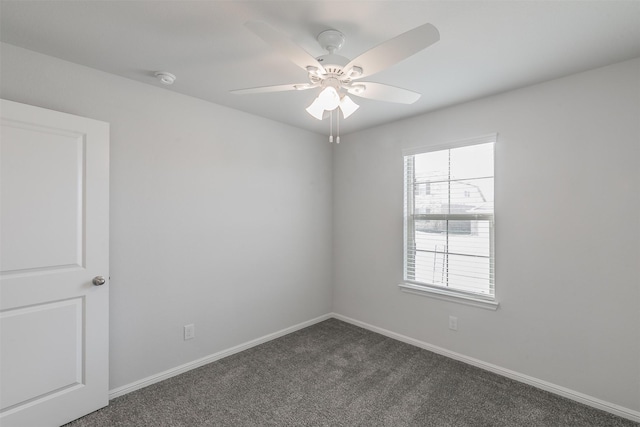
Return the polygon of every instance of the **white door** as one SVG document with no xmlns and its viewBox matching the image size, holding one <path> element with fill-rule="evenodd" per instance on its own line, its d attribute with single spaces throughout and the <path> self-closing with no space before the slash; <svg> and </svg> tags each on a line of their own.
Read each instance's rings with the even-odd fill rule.
<svg viewBox="0 0 640 427">
<path fill-rule="evenodd" d="M 108 220 L 109 124 L 102 122 L 4 100 L 0 100 L 1 129 L 0 138 L 0 334 L 0 423 L 2 427 L 25 426 L 31 427 L 58 426 L 107 405 L 108 401 Z M 95 286 L 92 281 L 97 276 L 105 277 L 105 284 Z"/>
</svg>

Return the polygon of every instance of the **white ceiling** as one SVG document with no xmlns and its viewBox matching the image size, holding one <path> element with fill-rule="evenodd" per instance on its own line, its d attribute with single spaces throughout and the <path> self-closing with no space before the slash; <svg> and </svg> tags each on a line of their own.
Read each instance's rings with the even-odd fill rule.
<svg viewBox="0 0 640 427">
<path fill-rule="evenodd" d="M 403 87 L 424 94 L 414 105 L 404 105 L 354 98 L 362 107 L 340 125 L 343 134 L 458 103 L 640 56 L 640 1 L 269 1 L 2 1 L 0 5 L 0 39 L 4 42 L 268 118 L 323 134 L 328 132 L 328 123 L 313 118 L 304 111 L 315 95 L 314 91 L 237 95 L 229 93 L 231 89 L 306 82 L 306 73 L 270 47 L 243 25 L 246 21 L 263 21 L 278 29 L 315 56 L 324 54 L 314 37 L 321 31 L 332 28 L 345 33 L 346 42 L 340 53 L 350 59 L 386 40 L 427 22 L 439 28 L 441 40 L 429 48 L 367 80 Z M 170 71 L 178 77 L 173 87 L 162 86 L 153 76 L 154 71 Z"/>
</svg>

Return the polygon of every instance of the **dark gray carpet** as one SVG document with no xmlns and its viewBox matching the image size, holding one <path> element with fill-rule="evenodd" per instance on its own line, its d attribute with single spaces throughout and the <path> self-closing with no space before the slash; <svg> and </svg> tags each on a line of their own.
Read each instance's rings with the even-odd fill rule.
<svg viewBox="0 0 640 427">
<path fill-rule="evenodd" d="M 310 327 L 115 399 L 107 407 L 71 423 L 67 427 L 162 426 L 498 426 L 634 426 L 638 424 L 511 380 L 331 318 Z"/>
</svg>

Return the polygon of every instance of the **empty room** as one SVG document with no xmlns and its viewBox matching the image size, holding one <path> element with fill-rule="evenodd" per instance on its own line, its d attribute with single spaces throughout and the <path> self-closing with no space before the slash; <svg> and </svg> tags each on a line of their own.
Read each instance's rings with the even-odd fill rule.
<svg viewBox="0 0 640 427">
<path fill-rule="evenodd" d="M 225 426 L 640 426 L 640 1 L 126 1 L 0 0 L 0 210 L 0 423 L 1 427 Z"/>
</svg>

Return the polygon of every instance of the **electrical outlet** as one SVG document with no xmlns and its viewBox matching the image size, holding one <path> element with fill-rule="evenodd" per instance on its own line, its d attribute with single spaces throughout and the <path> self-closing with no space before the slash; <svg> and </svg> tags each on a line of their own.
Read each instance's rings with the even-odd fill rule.
<svg viewBox="0 0 640 427">
<path fill-rule="evenodd" d="M 186 340 L 193 339 L 195 336 L 195 325 L 193 324 L 189 324 L 184 326 L 184 340 Z"/>
<path fill-rule="evenodd" d="M 454 330 L 452 331 L 457 331 L 458 327 L 457 317 L 453 316 L 449 316 L 449 329 Z"/>
</svg>

